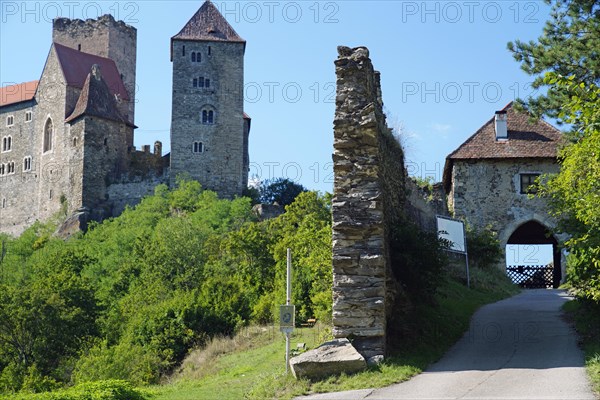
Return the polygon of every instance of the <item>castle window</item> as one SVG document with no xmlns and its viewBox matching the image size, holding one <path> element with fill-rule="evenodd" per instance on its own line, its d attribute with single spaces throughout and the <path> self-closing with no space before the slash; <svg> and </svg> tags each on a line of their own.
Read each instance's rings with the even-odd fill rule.
<svg viewBox="0 0 600 400">
<path fill-rule="evenodd" d="M 15 172 L 15 166 L 14 162 L 9 162 L 7 165 L 7 174 L 14 174 Z"/>
<path fill-rule="evenodd" d="M 192 52 L 191 56 L 192 62 L 196 62 L 196 53 L 194 52 Z"/>
<path fill-rule="evenodd" d="M 73 144 L 72 142 L 73 147 L 76 147 L 77 145 L 77 138 L 75 138 L 77 137 L 73 138 Z"/>
<path fill-rule="evenodd" d="M 205 79 L 205 87 L 208 88 L 210 87 L 210 79 Z"/>
<path fill-rule="evenodd" d="M 27 111 L 25 114 L 25 122 L 29 122 L 32 121 L 32 113 L 31 111 Z"/>
<path fill-rule="evenodd" d="M 12 126 L 14 123 L 14 116 L 10 115 L 12 116 L 7 116 L 6 121 L 6 126 Z"/>
<path fill-rule="evenodd" d="M 81 51 L 81 44 L 78 44 L 78 51 Z"/>
<path fill-rule="evenodd" d="M 4 137 L 2 141 L 2 150 L 3 152 L 7 152 L 11 150 L 12 146 L 12 137 L 10 136 L 6 136 L 8 137 Z"/>
<path fill-rule="evenodd" d="M 182 56 L 185 56 L 185 46 L 186 45 L 182 46 Z"/>
<path fill-rule="evenodd" d="M 107 146 L 108 144 L 108 139 L 106 138 L 105 137 L 103 142 L 104 146 Z"/>
<path fill-rule="evenodd" d="M 211 53 L 211 46 L 208 46 L 208 54 L 210 57 Z"/>
<path fill-rule="evenodd" d="M 202 111 L 202 123 L 205 124 L 214 124 L 214 111 L 212 110 L 206 110 L 206 109 Z"/>
<path fill-rule="evenodd" d="M 199 51 L 196 55 L 196 60 L 197 62 L 201 62 L 201 54 Z"/>
<path fill-rule="evenodd" d="M 194 88 L 198 87 L 198 80 L 199 79 L 195 78 L 193 80 L 193 86 Z"/>
<path fill-rule="evenodd" d="M 194 142 L 193 147 L 193 152 L 196 153 L 201 153 L 204 151 L 204 147 L 202 142 Z"/>
<path fill-rule="evenodd" d="M 32 162 L 32 158 L 29 156 L 27 157 L 25 157 L 23 161 L 23 171 L 31 171 Z"/>
<path fill-rule="evenodd" d="M 3 198 L 2 201 L 2 208 L 6 208 L 7 203 L 6 198 Z"/>
<path fill-rule="evenodd" d="M 52 199 L 53 197 L 53 191 L 54 190 L 50 189 L 49 194 L 49 199 Z"/>
<path fill-rule="evenodd" d="M 524 174 L 520 174 L 520 194 L 533 194 L 537 193 L 536 180 L 540 175 L 539 173 L 528 173 Z"/>
<path fill-rule="evenodd" d="M 44 132 L 43 151 L 44 153 L 52 150 L 53 130 L 53 126 L 52 119 L 48 118 L 45 125 Z"/>
<path fill-rule="evenodd" d="M 5 174 L 6 170 L 5 165 L 6 164 L 0 164 L 0 176 L 6 175 Z"/>
<path fill-rule="evenodd" d="M 199 87 L 205 87 L 205 81 L 204 77 L 200 77 L 199 80 Z"/>
</svg>

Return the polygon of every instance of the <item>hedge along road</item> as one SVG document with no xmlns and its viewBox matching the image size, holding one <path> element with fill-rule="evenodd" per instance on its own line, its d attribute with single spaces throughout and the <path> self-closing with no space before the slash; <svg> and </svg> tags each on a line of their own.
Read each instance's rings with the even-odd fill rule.
<svg viewBox="0 0 600 400">
<path fill-rule="evenodd" d="M 586 375 L 583 352 L 578 348 L 576 334 L 561 317 L 561 305 L 570 299 L 564 291 L 539 289 L 525 291 L 511 298 L 483 307 L 474 314 L 469 330 L 457 344 L 438 362 L 419 375 L 409 381 L 380 389 L 368 389 L 308 396 L 301 399 L 342 399 L 347 400 L 374 399 L 446 400 L 453 399 L 486 400 L 546 400 L 595 400 Z"/>
</svg>

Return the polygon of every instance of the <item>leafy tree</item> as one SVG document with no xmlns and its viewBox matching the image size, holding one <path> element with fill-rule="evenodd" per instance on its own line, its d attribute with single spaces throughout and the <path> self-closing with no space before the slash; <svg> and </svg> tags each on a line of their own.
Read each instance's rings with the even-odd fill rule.
<svg viewBox="0 0 600 400">
<path fill-rule="evenodd" d="M 266 204 L 272 204 L 277 203 L 282 206 L 290 205 L 300 193 L 308 191 L 305 187 L 286 178 L 277 178 L 262 182 L 259 188 L 260 198 L 260 202 Z"/>
<path fill-rule="evenodd" d="M 569 88 L 565 86 L 556 86 L 544 80 L 544 73 L 553 72 L 563 76 L 573 76 L 575 81 L 589 85 L 598 85 L 600 81 L 600 4 L 594 0 L 554 0 L 550 20 L 546 22 L 543 34 L 537 41 L 522 42 L 518 40 L 508 43 L 508 48 L 526 73 L 535 77 L 532 86 L 535 90 L 547 86 L 551 87 L 547 94 L 527 99 L 527 108 L 536 116 L 546 115 L 553 118 L 560 118 L 562 106 L 568 101 L 569 93 Z M 544 0 L 550 4 L 551 0 Z"/>
<path fill-rule="evenodd" d="M 570 143 L 560 151 L 559 157 L 561 168 L 558 174 L 545 177 L 540 186 L 539 194 L 548 199 L 554 216 L 560 221 L 559 229 L 568 233 L 571 237 L 565 244 L 570 253 L 568 259 L 568 279 L 581 297 L 600 303 L 600 201 L 600 113 L 600 88 L 592 84 L 579 83 L 575 76 L 564 77 L 550 72 L 546 78 L 546 83 L 565 90 L 572 95 L 564 104 L 559 116 L 567 122 L 581 127 L 577 132 L 577 140 Z"/>
</svg>

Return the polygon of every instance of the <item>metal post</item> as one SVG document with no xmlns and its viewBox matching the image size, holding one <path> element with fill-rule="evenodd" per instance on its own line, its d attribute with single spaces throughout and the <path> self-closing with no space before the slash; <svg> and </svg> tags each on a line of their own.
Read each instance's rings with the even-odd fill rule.
<svg viewBox="0 0 600 400">
<path fill-rule="evenodd" d="M 292 266 L 291 261 L 291 249 L 287 247 L 287 282 L 286 295 L 287 299 L 286 302 L 286 306 L 291 304 L 291 270 Z M 285 356 L 286 364 L 286 374 L 290 373 L 289 372 L 290 345 L 290 333 L 286 331 L 286 358 Z"/>
</svg>

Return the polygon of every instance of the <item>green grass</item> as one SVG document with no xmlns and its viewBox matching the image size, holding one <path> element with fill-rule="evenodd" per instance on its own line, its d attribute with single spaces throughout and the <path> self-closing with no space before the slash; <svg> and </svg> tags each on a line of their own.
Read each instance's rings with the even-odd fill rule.
<svg viewBox="0 0 600 400">
<path fill-rule="evenodd" d="M 411 329 L 417 329 L 416 339 L 408 340 L 390 357 L 380 365 L 350 376 L 344 374 L 319 381 L 297 380 L 285 373 L 284 351 L 285 347 L 284 336 L 277 331 L 270 331 L 247 336 L 247 340 L 238 336 L 231 343 L 224 339 L 218 346 L 214 344 L 198 354 L 190 356 L 180 372 L 172 377 L 171 383 L 153 388 L 156 395 L 152 400 L 231 399 L 286 399 L 305 394 L 382 387 L 409 379 L 440 358 L 466 331 L 472 314 L 482 305 L 502 299 L 518 292 L 518 288 L 511 285 L 500 271 L 472 270 L 472 289 L 467 289 L 461 280 L 462 270 L 458 267 L 451 269 L 449 278 L 437 295 L 437 305 L 417 308 L 414 314 L 420 316 Z M 292 343 L 292 349 L 299 342 L 305 342 L 310 349 L 327 339 L 327 332 L 318 332 L 316 327 L 296 330 Z"/>
<path fill-rule="evenodd" d="M 573 300 L 566 303 L 563 307 L 568 317 L 573 323 L 580 337 L 580 343 L 585 355 L 586 368 L 594 391 L 600 397 L 600 305 L 596 304 L 585 303 L 579 300 Z"/>
</svg>

